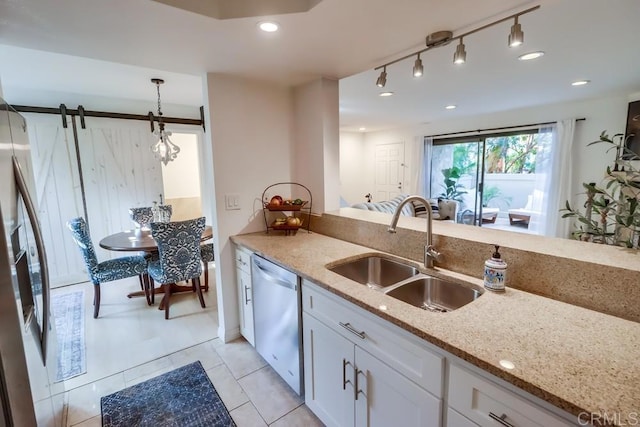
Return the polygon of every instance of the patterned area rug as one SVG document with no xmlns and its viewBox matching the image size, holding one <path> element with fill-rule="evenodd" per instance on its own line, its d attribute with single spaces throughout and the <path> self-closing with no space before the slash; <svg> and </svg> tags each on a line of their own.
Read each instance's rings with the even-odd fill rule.
<svg viewBox="0 0 640 427">
<path fill-rule="evenodd" d="M 102 427 L 160 426 L 193 427 L 235 427 L 235 424 L 199 361 L 197 361 L 141 383 L 137 384 L 101 398 Z"/>
<path fill-rule="evenodd" d="M 63 381 L 82 374 L 86 372 L 86 361 L 84 320 L 84 290 L 63 294 L 53 294 L 51 298 L 51 311 L 56 333 L 57 345 L 57 363 L 56 382 Z"/>
</svg>

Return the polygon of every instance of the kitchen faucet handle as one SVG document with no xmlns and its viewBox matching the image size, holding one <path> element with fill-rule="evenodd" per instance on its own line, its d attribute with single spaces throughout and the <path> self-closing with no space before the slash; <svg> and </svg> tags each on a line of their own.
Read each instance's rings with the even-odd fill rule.
<svg viewBox="0 0 640 427">
<path fill-rule="evenodd" d="M 437 251 L 433 245 L 427 245 L 429 246 L 425 246 L 425 256 L 428 256 L 432 258 L 436 261 L 438 260 L 441 255 L 441 253 Z"/>
</svg>

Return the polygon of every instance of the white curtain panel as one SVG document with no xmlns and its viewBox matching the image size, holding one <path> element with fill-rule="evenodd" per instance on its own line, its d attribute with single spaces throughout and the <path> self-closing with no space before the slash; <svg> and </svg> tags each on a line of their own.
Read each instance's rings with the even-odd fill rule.
<svg viewBox="0 0 640 427">
<path fill-rule="evenodd" d="M 411 194 L 425 195 L 425 138 L 421 136 L 415 136 L 411 144 L 409 152 L 411 168 L 409 174 L 407 191 Z"/>
<path fill-rule="evenodd" d="M 529 230 L 540 235 L 552 236 L 566 238 L 570 237 L 570 221 L 561 218 L 560 212 L 572 191 L 571 185 L 572 167 L 570 156 L 573 145 L 575 125 L 575 118 L 560 121 L 556 124 L 539 129 L 541 135 L 536 162 L 536 179 L 532 196 L 532 208 L 533 213 L 530 219 Z"/>
</svg>

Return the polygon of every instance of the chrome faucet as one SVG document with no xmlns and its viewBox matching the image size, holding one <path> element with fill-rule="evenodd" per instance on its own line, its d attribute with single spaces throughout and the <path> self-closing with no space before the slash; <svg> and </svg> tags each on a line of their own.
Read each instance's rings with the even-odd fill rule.
<svg viewBox="0 0 640 427">
<path fill-rule="evenodd" d="M 426 208 L 427 218 L 427 227 L 426 234 L 427 232 L 426 244 L 424 248 L 424 266 L 428 268 L 433 268 L 434 266 L 433 262 L 438 259 L 441 254 L 434 249 L 432 242 L 432 221 L 433 215 L 430 202 L 421 196 L 416 195 L 412 195 L 403 200 L 398 206 L 395 211 L 392 218 L 391 223 L 387 231 L 390 233 L 396 233 L 396 227 L 403 207 L 408 203 L 414 201 L 418 201 L 424 204 Z"/>
</svg>

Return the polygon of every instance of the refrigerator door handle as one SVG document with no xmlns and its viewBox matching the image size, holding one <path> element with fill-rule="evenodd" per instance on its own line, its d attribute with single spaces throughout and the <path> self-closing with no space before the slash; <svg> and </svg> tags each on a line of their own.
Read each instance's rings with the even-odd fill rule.
<svg viewBox="0 0 640 427">
<path fill-rule="evenodd" d="M 43 310 L 41 346 L 43 363 L 46 367 L 48 337 L 50 328 L 50 303 L 49 286 L 48 267 L 44 245 L 44 242 L 40 226 L 38 221 L 35 207 L 29 193 L 18 159 L 14 156 L 12 156 L 14 175 L 18 190 L 23 199 L 27 213 L 33 232 L 40 265 L 40 271 L 42 286 L 42 292 Z"/>
</svg>

